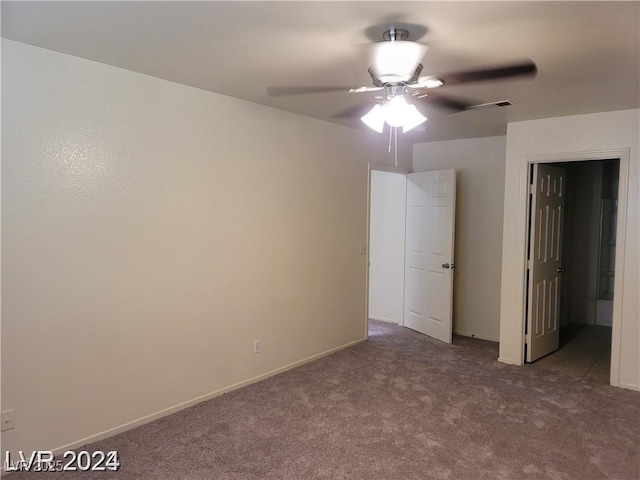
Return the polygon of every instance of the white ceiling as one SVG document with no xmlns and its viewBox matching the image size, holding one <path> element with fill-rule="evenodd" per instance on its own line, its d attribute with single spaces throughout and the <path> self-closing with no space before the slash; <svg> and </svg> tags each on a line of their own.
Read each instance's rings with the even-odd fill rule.
<svg viewBox="0 0 640 480">
<path fill-rule="evenodd" d="M 2 37 L 58 51 L 327 121 L 363 128 L 358 120 L 337 120 L 330 117 L 375 95 L 340 92 L 282 97 L 268 96 L 268 86 L 352 86 L 371 85 L 368 69 L 366 44 L 379 40 L 386 26 L 409 24 L 411 38 L 431 46 L 423 60 L 423 74 L 447 72 L 529 58 L 535 61 L 540 73 L 534 78 L 441 87 L 439 93 L 473 100 L 479 103 L 510 99 L 515 106 L 451 114 L 428 105 L 418 107 L 429 117 L 426 130 L 408 134 L 411 141 L 431 141 L 505 134 L 507 122 L 640 107 L 640 2 L 594 2 L 486 1 L 461 2 L 391 1 L 291 2 L 199 1 L 155 2 L 151 1 L 117 2 L 2 1 Z"/>
</svg>

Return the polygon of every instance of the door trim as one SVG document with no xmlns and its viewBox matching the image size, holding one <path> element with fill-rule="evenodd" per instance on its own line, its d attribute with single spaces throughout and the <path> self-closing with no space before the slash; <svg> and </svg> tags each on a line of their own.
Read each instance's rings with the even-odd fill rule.
<svg viewBox="0 0 640 480">
<path fill-rule="evenodd" d="M 364 339 L 368 341 L 369 319 L 369 280 L 370 270 L 369 266 L 370 262 L 370 228 L 371 206 L 371 172 L 375 170 L 385 172 L 403 174 L 405 175 L 411 172 L 406 169 L 387 165 L 368 162 L 367 177 L 367 196 L 366 239 L 365 278 L 365 306 Z"/>
<path fill-rule="evenodd" d="M 626 234 L 630 149 L 613 149 L 590 151 L 523 155 L 520 160 L 520 177 L 519 232 L 517 243 L 517 249 L 521 258 L 520 271 L 521 286 L 518 290 L 522 296 L 521 301 L 521 315 L 519 319 L 513 319 L 519 323 L 513 326 L 520 332 L 520 340 L 518 345 L 520 366 L 525 363 L 524 352 L 524 337 L 526 317 L 526 270 L 527 266 L 526 249 L 526 242 L 529 234 L 527 221 L 528 215 L 527 211 L 529 192 L 529 171 L 532 164 L 537 163 L 556 163 L 563 162 L 619 159 L 618 214 L 617 220 L 615 270 L 612 330 L 610 384 L 615 387 L 620 385 L 621 342 L 624 271 L 624 260 L 626 252 Z"/>
</svg>

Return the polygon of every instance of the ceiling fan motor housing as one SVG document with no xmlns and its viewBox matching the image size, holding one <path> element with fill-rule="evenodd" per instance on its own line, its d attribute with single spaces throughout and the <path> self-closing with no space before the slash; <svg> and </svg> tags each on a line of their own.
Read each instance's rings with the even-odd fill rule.
<svg viewBox="0 0 640 480">
<path fill-rule="evenodd" d="M 406 91 L 406 86 L 402 84 L 397 84 L 399 85 L 385 85 L 385 92 L 387 99 L 400 95 L 404 95 Z"/>
<path fill-rule="evenodd" d="M 401 79 L 391 74 L 379 71 L 375 65 L 370 67 L 368 71 L 372 79 L 374 85 L 378 87 L 382 87 L 390 85 L 404 85 L 417 82 L 423 68 L 423 64 L 418 64 L 410 78 L 406 79 Z"/>
<path fill-rule="evenodd" d="M 392 27 L 383 33 L 383 39 L 387 41 L 407 40 L 409 36 L 409 32 L 404 29 Z"/>
<path fill-rule="evenodd" d="M 376 61 L 368 70 L 375 86 L 380 87 L 391 85 L 404 85 L 416 82 L 423 68 L 419 61 L 421 56 L 425 53 L 426 47 L 421 45 L 422 51 L 415 42 L 408 42 L 409 32 L 401 28 L 391 27 L 383 33 L 384 42 L 378 43 L 376 51 Z M 410 68 L 416 68 L 412 71 L 407 69 L 406 64 L 408 60 Z M 415 56 L 412 60 L 411 56 Z"/>
</svg>

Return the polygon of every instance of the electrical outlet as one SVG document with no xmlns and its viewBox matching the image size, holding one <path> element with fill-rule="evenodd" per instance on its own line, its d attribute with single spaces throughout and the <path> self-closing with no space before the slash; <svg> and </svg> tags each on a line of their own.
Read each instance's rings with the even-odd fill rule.
<svg viewBox="0 0 640 480">
<path fill-rule="evenodd" d="M 261 351 L 261 340 L 258 339 L 254 341 L 254 348 L 253 353 L 256 354 L 260 353 Z"/>
<path fill-rule="evenodd" d="M 15 419 L 14 410 L 12 409 L 10 410 L 2 411 L 0 420 L 1 424 L 1 431 L 5 431 L 10 430 L 15 428 Z"/>
</svg>

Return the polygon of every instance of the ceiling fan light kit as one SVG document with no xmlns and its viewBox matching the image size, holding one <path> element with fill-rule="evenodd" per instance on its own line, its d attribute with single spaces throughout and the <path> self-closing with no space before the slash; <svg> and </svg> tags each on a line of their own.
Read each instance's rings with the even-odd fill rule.
<svg viewBox="0 0 640 480">
<path fill-rule="evenodd" d="M 387 101 L 383 104 L 377 104 L 365 115 L 361 117 L 362 122 L 375 131 L 382 133 L 384 128 L 385 123 L 394 128 L 398 128 L 402 127 L 404 133 L 425 122 L 428 119 L 420 113 L 414 105 L 408 103 L 403 95 L 391 95 Z"/>
</svg>

